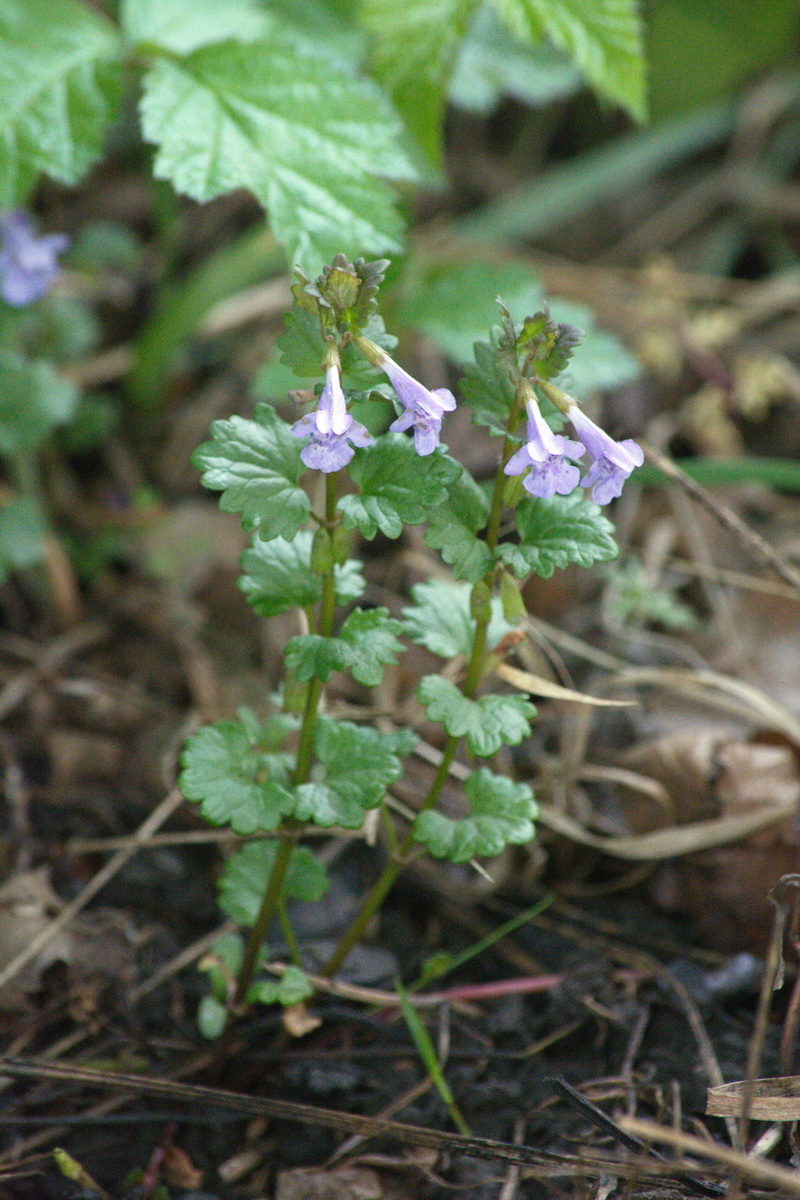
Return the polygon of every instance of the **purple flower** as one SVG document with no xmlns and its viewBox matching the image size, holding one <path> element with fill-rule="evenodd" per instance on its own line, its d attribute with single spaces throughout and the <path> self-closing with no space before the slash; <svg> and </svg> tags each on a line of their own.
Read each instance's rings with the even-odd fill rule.
<svg viewBox="0 0 800 1200">
<path fill-rule="evenodd" d="M 643 449 L 631 439 L 617 442 L 598 426 L 576 405 L 571 404 L 566 414 L 579 438 L 594 461 L 580 482 L 583 487 L 592 488 L 592 498 L 597 504 L 604 505 L 620 495 L 625 481 L 636 467 L 641 466 L 644 460 Z"/>
<path fill-rule="evenodd" d="M 444 388 L 429 390 L 410 375 L 387 355 L 383 355 L 378 364 L 390 380 L 406 411 L 389 426 L 392 431 L 402 432 L 414 426 L 414 446 L 420 456 L 430 455 L 438 445 L 443 415 L 447 411 L 453 411 L 456 407 L 455 398 L 449 390 Z"/>
<path fill-rule="evenodd" d="M 354 446 L 364 447 L 370 445 L 373 440 L 364 426 L 358 422 L 347 412 L 345 399 L 341 386 L 338 364 L 330 364 L 326 369 L 326 381 L 316 410 L 300 419 L 292 428 L 291 433 L 298 438 L 312 435 L 299 456 L 307 467 L 329 473 L 337 471 L 349 463 L 354 453 Z"/>
<path fill-rule="evenodd" d="M 580 469 L 567 460 L 571 458 L 580 458 L 585 450 L 582 445 L 553 432 L 545 421 L 535 400 L 531 399 L 525 402 L 528 416 L 528 442 L 514 454 L 504 468 L 505 474 L 518 475 L 530 467 L 522 485 L 533 495 L 540 498 L 551 498 L 554 494 L 569 495 L 579 483 Z"/>
<path fill-rule="evenodd" d="M 70 239 L 61 234 L 52 234 L 39 237 L 35 234 L 32 220 L 26 212 L 20 209 L 0 214 L 0 293 L 7 303 L 16 307 L 23 307 L 41 298 L 48 290 L 60 271 L 56 256 L 66 248 Z"/>
</svg>

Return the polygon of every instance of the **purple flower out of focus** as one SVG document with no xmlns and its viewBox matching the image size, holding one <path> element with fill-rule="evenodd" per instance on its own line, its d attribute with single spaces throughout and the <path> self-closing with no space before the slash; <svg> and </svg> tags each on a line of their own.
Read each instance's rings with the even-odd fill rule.
<svg viewBox="0 0 800 1200">
<path fill-rule="evenodd" d="M 584 452 L 584 446 L 553 432 L 547 424 L 535 400 L 530 399 L 525 402 L 528 418 L 527 443 L 511 457 L 504 470 L 507 475 L 521 475 L 527 468 L 531 469 L 522 482 L 526 490 L 536 497 L 546 499 L 556 494 L 568 495 L 576 488 L 580 478 L 580 469 L 567 459 L 580 458 Z"/>
<path fill-rule="evenodd" d="M 67 247 L 69 240 L 66 235 L 56 234 L 37 236 L 31 218 L 24 210 L 20 209 L 0 214 L 0 293 L 7 303 L 16 307 L 23 307 L 41 298 L 49 289 L 60 270 L 56 256 Z"/>
<path fill-rule="evenodd" d="M 294 436 L 300 438 L 312 435 L 299 456 L 306 466 L 327 473 L 338 471 L 350 462 L 354 453 L 354 446 L 362 447 L 370 445 L 373 440 L 364 426 L 358 422 L 347 412 L 345 398 L 342 390 L 338 364 L 329 364 L 326 369 L 326 381 L 316 410 L 297 421 L 291 431 Z"/>
<path fill-rule="evenodd" d="M 620 495 L 625 481 L 636 467 L 641 466 L 644 460 L 643 449 L 634 441 L 629 439 L 617 442 L 597 426 L 577 405 L 573 404 L 568 407 L 566 414 L 579 438 L 594 461 L 580 482 L 583 487 L 592 488 L 592 498 L 597 504 L 604 505 Z"/>
</svg>

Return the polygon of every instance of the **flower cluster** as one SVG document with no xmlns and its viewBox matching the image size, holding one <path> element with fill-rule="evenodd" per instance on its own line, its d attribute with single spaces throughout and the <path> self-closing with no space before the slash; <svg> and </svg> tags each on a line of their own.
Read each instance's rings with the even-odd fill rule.
<svg viewBox="0 0 800 1200">
<path fill-rule="evenodd" d="M 49 289 L 59 272 L 57 255 L 67 247 L 69 240 L 64 234 L 37 236 L 30 216 L 22 209 L 0 214 L 0 293 L 6 302 L 15 307 L 23 307 L 41 298 Z"/>
<path fill-rule="evenodd" d="M 349 463 L 354 453 L 353 446 L 362 447 L 371 444 L 372 439 L 367 430 L 348 413 L 341 384 L 339 362 L 326 366 L 326 381 L 316 410 L 300 419 L 291 429 L 296 438 L 311 435 L 300 456 L 306 466 L 328 473 L 337 471 Z M 359 337 L 354 340 L 370 362 L 381 368 L 390 380 L 404 409 L 403 413 L 390 426 L 391 431 L 405 431 L 413 427 L 415 449 L 422 457 L 431 454 L 439 444 L 443 413 L 455 410 L 456 402 L 451 392 L 444 388 L 429 390 L 411 376 L 382 350 L 368 339 Z"/>
<path fill-rule="evenodd" d="M 568 397 L 551 386 L 545 389 L 567 416 L 579 441 L 574 441 L 553 432 L 547 424 L 532 393 L 525 399 L 528 420 L 526 444 L 514 454 L 504 468 L 506 474 L 519 475 L 530 468 L 522 484 L 534 496 L 541 498 L 570 494 L 578 485 L 592 489 L 592 499 L 602 506 L 620 495 L 625 481 L 635 468 L 642 465 L 644 456 L 641 446 L 629 439 L 617 442 L 598 426 Z M 582 479 L 580 469 L 571 460 L 580 459 L 587 451 L 593 462 Z"/>
</svg>

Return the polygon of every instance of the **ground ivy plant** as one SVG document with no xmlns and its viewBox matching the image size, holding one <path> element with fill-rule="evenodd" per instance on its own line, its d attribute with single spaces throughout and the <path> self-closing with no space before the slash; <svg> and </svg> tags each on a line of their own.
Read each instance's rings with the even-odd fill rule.
<svg viewBox="0 0 800 1200">
<path fill-rule="evenodd" d="M 304 631 L 287 641 L 281 704 L 263 720 L 248 711 L 200 729 L 184 748 L 179 786 L 210 823 L 264 838 L 247 843 L 229 859 L 219 882 L 219 904 L 248 934 L 226 938 L 207 962 L 212 988 L 201 1009 L 201 1028 L 212 1037 L 251 1001 L 294 1004 L 310 994 L 287 906 L 290 900 L 319 901 L 327 888 L 326 872 L 302 841 L 311 828 L 360 830 L 370 809 L 384 811 L 389 860 L 321 973 L 333 976 L 362 935 L 406 863 L 419 852 L 461 863 L 532 839 L 537 807 L 530 787 L 490 768 L 493 754 L 526 738 L 537 710 L 526 696 L 492 690 L 493 669 L 518 641 L 514 634 L 525 612 L 519 587 L 531 573 L 549 578 L 557 568 L 611 560 L 617 553 L 612 527 L 599 508 L 617 495 L 643 454 L 634 441 L 616 443 L 555 383 L 580 339 L 580 331 L 539 311 L 517 326 L 501 303 L 501 324 L 476 351 L 459 389 L 476 422 L 499 436 L 497 470 L 489 483 L 477 482 L 440 441 L 442 426 L 457 401 L 448 389 L 428 390 L 387 353 L 394 345 L 377 312 L 377 294 L 387 262 L 349 261 L 339 254 L 314 283 L 299 269 L 280 345 L 285 366 L 314 387 L 294 394 L 309 410 L 290 424 L 269 404 L 259 404 L 251 420 L 236 416 L 216 422 L 194 458 L 206 486 L 219 492 L 221 509 L 238 515 L 253 541 L 242 557 L 241 588 L 255 611 L 265 618 L 300 609 Z M 406 836 L 398 838 L 386 809 L 387 791 L 400 779 L 418 738 L 407 727 L 384 731 L 322 713 L 323 690 L 334 673 L 348 672 L 359 684 L 374 688 L 411 640 L 442 659 L 442 671 L 422 677 L 415 692 L 427 720 L 441 725 L 441 760 Z M 424 540 L 449 564 L 453 579 L 418 583 L 401 615 L 360 603 L 365 583 L 356 553 L 359 538 L 398 537 L 410 525 L 425 525 Z M 464 784 L 467 816 L 455 820 L 438 809 L 438 800 L 459 751 L 474 766 Z M 372 435 L 350 410 L 370 398 L 392 401 L 395 418 L 384 432 Z M 276 919 L 293 960 L 280 981 L 267 973 L 266 937 Z M 566 417 L 576 436 L 560 433 Z"/>
</svg>

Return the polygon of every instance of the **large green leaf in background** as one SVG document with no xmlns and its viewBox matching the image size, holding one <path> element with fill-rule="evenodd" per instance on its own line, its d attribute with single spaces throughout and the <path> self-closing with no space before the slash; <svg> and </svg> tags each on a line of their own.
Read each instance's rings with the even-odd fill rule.
<svg viewBox="0 0 800 1200">
<path fill-rule="evenodd" d="M 651 80 L 651 103 L 654 118 L 662 118 L 697 109 L 713 101 L 732 94 L 760 71 L 771 70 L 797 53 L 800 30 L 797 0 L 657 0 L 648 7 L 647 38 L 648 61 Z"/>
<path fill-rule="evenodd" d="M 119 86 L 118 35 L 111 25 L 95 12 L 70 0 L 0 0 L 0 207 L 11 207 L 23 200 L 41 171 L 66 184 L 75 183 L 102 152 L 106 129 L 116 110 Z"/>
<path fill-rule="evenodd" d="M 154 168 L 157 177 L 169 179 L 178 190 L 202 202 L 241 186 L 250 189 L 267 209 L 274 234 L 285 246 L 288 256 L 312 271 L 337 252 L 368 254 L 399 250 L 401 227 L 390 190 L 380 177 L 409 178 L 414 173 L 397 140 L 398 123 L 381 91 L 371 80 L 354 78 L 322 58 L 320 46 L 299 47 L 299 39 L 274 22 L 267 40 L 244 45 L 228 42 L 202 48 L 181 59 L 158 60 L 145 77 L 141 109 L 144 137 L 158 145 Z"/>
<path fill-rule="evenodd" d="M 493 0 L 511 30 L 519 37 L 537 40 L 544 35 L 573 59 L 599 94 L 624 107 L 637 119 L 643 120 L 647 112 L 642 27 L 637 0 Z"/>
<path fill-rule="evenodd" d="M 444 91 L 457 58 L 461 41 L 477 5 L 477 0 L 363 0 L 362 19 L 373 36 L 373 63 L 376 75 L 390 91 L 409 128 L 430 160 L 438 163 L 440 156 L 440 136 Z"/>
<path fill-rule="evenodd" d="M 253 0 L 141 0 L 123 0 L 121 15 L 123 31 L 132 45 L 153 44 L 179 54 L 186 54 L 205 45 L 226 40 L 252 41 L 264 34 L 267 23 L 265 15 Z"/>
</svg>

